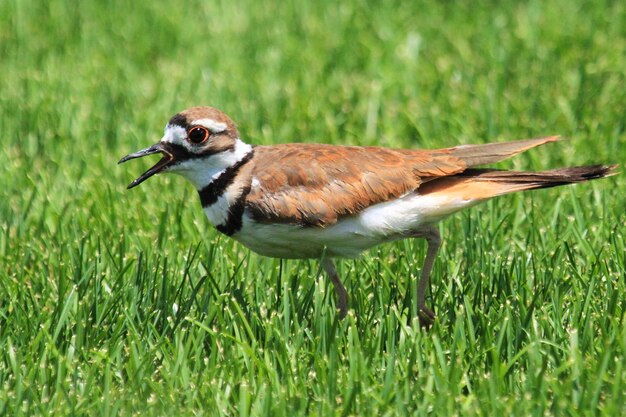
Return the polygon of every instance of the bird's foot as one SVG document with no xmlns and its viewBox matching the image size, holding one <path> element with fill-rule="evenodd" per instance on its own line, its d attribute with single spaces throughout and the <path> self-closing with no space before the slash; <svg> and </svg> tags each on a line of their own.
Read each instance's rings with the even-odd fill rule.
<svg viewBox="0 0 626 417">
<path fill-rule="evenodd" d="M 433 324 L 436 317 L 434 312 L 426 306 L 419 306 L 418 309 L 418 315 L 420 326 L 425 329 L 429 329 Z"/>
<path fill-rule="evenodd" d="M 347 314 L 348 308 L 348 297 L 347 293 L 344 288 L 342 292 L 342 290 L 338 290 L 337 293 L 337 302 L 336 306 L 337 310 L 337 317 L 341 320 L 345 318 Z"/>
</svg>

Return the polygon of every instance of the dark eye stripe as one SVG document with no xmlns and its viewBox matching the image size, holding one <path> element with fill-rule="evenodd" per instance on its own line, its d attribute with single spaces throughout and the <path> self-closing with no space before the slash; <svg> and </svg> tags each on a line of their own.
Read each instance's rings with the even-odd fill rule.
<svg viewBox="0 0 626 417">
<path fill-rule="evenodd" d="M 207 155 L 203 154 L 195 154 L 187 150 L 184 146 L 178 144 L 168 143 L 166 145 L 167 149 L 174 157 L 177 163 L 185 161 L 185 160 L 201 158 Z"/>
<path fill-rule="evenodd" d="M 169 153 L 173 155 L 175 161 L 173 165 L 183 162 L 187 160 L 198 159 L 205 158 L 217 154 L 217 153 L 233 151 L 235 148 L 235 143 L 227 147 L 218 148 L 218 149 L 212 148 L 206 149 L 200 153 L 193 153 L 188 150 L 183 146 L 178 144 L 170 143 L 165 144 Z"/>
</svg>

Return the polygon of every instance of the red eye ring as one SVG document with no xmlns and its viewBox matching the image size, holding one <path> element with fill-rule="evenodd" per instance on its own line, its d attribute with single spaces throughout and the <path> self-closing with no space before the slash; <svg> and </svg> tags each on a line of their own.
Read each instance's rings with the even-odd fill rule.
<svg viewBox="0 0 626 417">
<path fill-rule="evenodd" d="M 209 138 L 210 134 L 207 128 L 200 126 L 195 126 L 188 130 L 187 136 L 189 141 L 195 144 L 199 144 L 205 142 Z"/>
</svg>

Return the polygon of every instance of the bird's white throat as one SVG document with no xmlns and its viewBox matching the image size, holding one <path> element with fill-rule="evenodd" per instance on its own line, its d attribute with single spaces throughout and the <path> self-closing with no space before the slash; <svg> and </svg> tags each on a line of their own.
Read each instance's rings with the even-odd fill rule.
<svg viewBox="0 0 626 417">
<path fill-rule="evenodd" d="M 220 152 L 203 158 L 196 158 L 187 160 L 173 166 L 168 171 L 181 175 L 190 181 L 197 190 L 201 190 L 216 179 L 226 170 L 240 161 L 248 154 L 252 151 L 252 146 L 243 142 L 240 139 L 236 139 L 234 148 L 229 151 Z"/>
</svg>

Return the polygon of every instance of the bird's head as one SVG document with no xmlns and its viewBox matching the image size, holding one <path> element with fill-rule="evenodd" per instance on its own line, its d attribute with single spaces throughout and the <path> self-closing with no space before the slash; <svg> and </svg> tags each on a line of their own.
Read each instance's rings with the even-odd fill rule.
<svg viewBox="0 0 626 417">
<path fill-rule="evenodd" d="M 231 159 L 237 159 L 241 154 L 249 151 L 251 147 L 239 140 L 239 135 L 235 125 L 230 118 L 220 111 L 211 107 L 193 107 L 174 115 L 167 124 L 163 136 L 159 142 L 149 147 L 127 155 L 120 159 L 119 163 L 157 153 L 162 154 L 162 158 L 153 166 L 129 184 L 127 188 L 133 188 L 154 175 L 163 172 L 173 172 L 181 174 L 197 185 L 208 182 L 205 176 L 211 174 L 211 168 L 220 169 L 229 165 Z"/>
</svg>

